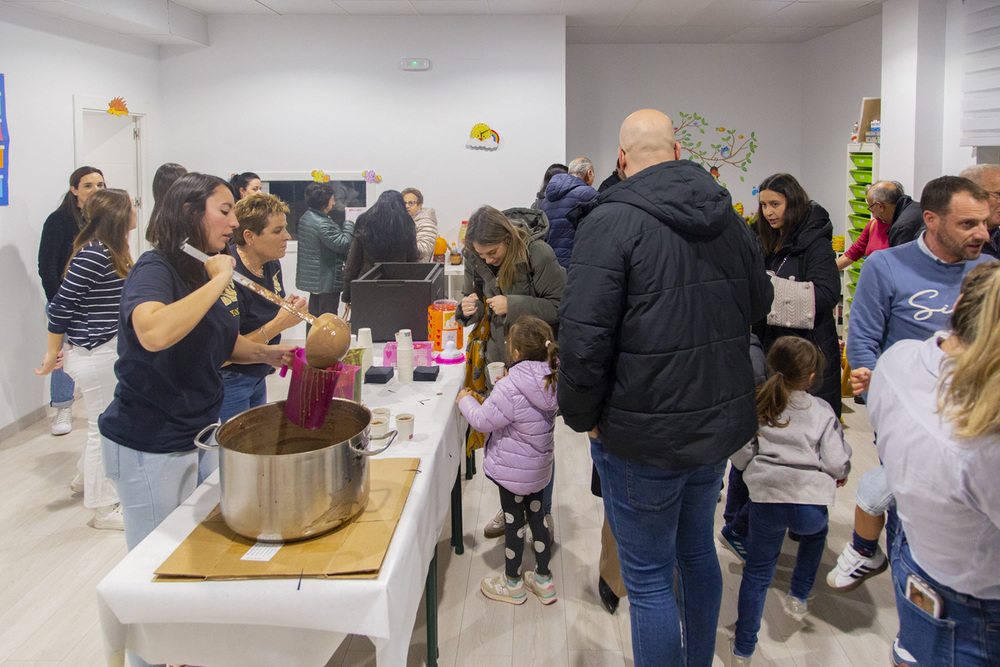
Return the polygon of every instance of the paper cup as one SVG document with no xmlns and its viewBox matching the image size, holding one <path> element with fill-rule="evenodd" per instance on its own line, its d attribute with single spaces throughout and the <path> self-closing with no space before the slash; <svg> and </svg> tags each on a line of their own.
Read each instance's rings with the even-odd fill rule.
<svg viewBox="0 0 1000 667">
<path fill-rule="evenodd" d="M 493 362 L 487 365 L 488 376 L 490 380 L 491 385 L 495 385 L 500 378 L 505 374 L 505 366 L 504 362 Z"/>
<path fill-rule="evenodd" d="M 365 327 L 358 330 L 357 337 L 358 345 L 362 347 L 370 347 L 373 345 L 372 332 L 370 328 Z"/>
<path fill-rule="evenodd" d="M 396 430 L 400 439 L 412 439 L 414 428 L 414 415 L 409 413 L 403 413 L 396 416 Z"/>
<path fill-rule="evenodd" d="M 386 416 L 373 416 L 373 417 L 370 423 L 370 436 L 380 436 L 384 435 L 388 432 L 389 422 L 389 418 Z"/>
<path fill-rule="evenodd" d="M 409 348 L 412 349 L 413 345 L 412 332 L 408 329 L 401 329 L 395 336 L 398 350 Z"/>
<path fill-rule="evenodd" d="M 378 417 L 383 418 L 388 422 L 391 416 L 391 412 L 390 408 L 384 407 L 379 407 L 371 410 L 373 417 L 374 418 Z"/>
</svg>

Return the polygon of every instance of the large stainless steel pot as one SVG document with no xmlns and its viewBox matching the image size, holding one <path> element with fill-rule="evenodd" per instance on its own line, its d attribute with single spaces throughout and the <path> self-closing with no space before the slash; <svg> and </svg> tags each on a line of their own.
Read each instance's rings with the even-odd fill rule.
<svg viewBox="0 0 1000 667">
<path fill-rule="evenodd" d="M 237 534 L 263 542 L 285 542 L 317 536 L 351 520 L 363 510 L 369 498 L 368 457 L 384 451 L 393 441 L 396 431 L 372 438 L 369 432 L 371 413 L 368 408 L 348 400 L 333 399 L 323 427 L 314 431 L 299 427 L 284 416 L 284 400 L 250 409 L 231 418 L 223 425 L 214 424 L 202 430 L 195 439 L 195 444 L 202 449 L 218 449 L 220 462 L 221 510 L 225 523 Z M 387 441 L 376 450 L 367 450 L 369 441 L 377 439 Z"/>
</svg>

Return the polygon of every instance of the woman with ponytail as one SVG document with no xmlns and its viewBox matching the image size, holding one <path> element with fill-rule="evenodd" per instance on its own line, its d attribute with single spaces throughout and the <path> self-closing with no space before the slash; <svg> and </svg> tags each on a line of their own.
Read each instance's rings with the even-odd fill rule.
<svg viewBox="0 0 1000 667">
<path fill-rule="evenodd" d="M 524 316 L 511 325 L 506 338 L 509 372 L 497 381 L 489 396 L 481 405 L 470 388 L 463 389 L 456 400 L 460 410 L 474 430 L 491 434 L 487 443 L 483 463 L 484 472 L 499 488 L 502 511 L 506 519 L 504 526 L 506 565 L 505 574 L 483 578 L 480 589 L 487 598 L 518 605 L 524 603 L 530 590 L 545 605 L 556 602 L 556 593 L 549 565 L 551 553 L 551 535 L 544 520 L 543 491 L 552 477 L 554 441 L 553 433 L 556 410 L 556 385 L 558 374 L 558 350 L 551 327 L 538 317 Z M 534 541 L 535 569 L 520 576 L 525 539 L 525 525 L 530 526 Z"/>
<path fill-rule="evenodd" d="M 951 329 L 925 341 L 907 340 L 894 345 L 881 356 L 872 376 L 869 393 L 869 418 L 878 435 L 878 449 L 903 530 L 897 534 L 891 562 L 900 630 L 899 640 L 922 667 L 996 665 L 1000 654 L 1000 567 L 1000 394 L 1000 262 L 978 265 L 966 275 L 951 317 Z"/>
<path fill-rule="evenodd" d="M 836 488 L 845 484 L 850 468 L 851 449 L 844 441 L 839 419 L 827 402 L 808 393 L 822 379 L 825 357 L 818 347 L 806 339 L 795 336 L 781 336 L 774 341 L 766 358 L 771 375 L 757 391 L 758 437 L 730 458 L 734 466 L 743 470 L 750 497 L 748 549 L 739 596 L 732 665 L 749 665 L 756 644 L 767 590 L 773 578 L 786 530 L 791 530 L 801 536 L 789 593 L 784 602 L 785 613 L 799 621 L 808 614 L 808 599 L 822 558 L 828 527 L 828 506 L 834 502 Z"/>
</svg>

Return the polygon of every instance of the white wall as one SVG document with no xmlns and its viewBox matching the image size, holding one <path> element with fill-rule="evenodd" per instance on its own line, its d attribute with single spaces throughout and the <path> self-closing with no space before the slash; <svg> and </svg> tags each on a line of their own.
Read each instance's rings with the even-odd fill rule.
<svg viewBox="0 0 1000 667">
<path fill-rule="evenodd" d="M 436 209 L 443 236 L 454 242 L 460 222 L 482 203 L 503 207 L 530 205 L 538 176 L 554 154 L 563 155 L 565 130 L 564 17 L 358 18 L 241 16 L 210 19 L 210 47 L 167 56 L 162 63 L 163 135 L 170 139 L 160 159 L 225 176 L 237 171 L 357 171 L 376 169 L 385 179 L 379 189 L 417 186 L 425 196 L 425 205 Z M 464 148 L 473 124 L 485 122 L 500 133 L 504 146 L 493 154 Z M 430 58 L 433 67 L 427 72 L 402 72 L 398 66 L 400 58 Z"/>
<path fill-rule="evenodd" d="M 536 190 L 547 164 L 584 155 L 594 160 L 598 183 L 613 171 L 617 153 L 619 127 L 624 118 L 637 109 L 651 107 L 667 113 L 677 126 L 680 112 L 697 112 L 711 124 L 704 138 L 719 139 L 714 126 L 733 127 L 746 136 L 755 130 L 759 145 L 745 174 L 725 165 L 720 169 L 720 179 L 730 188 L 734 203 L 742 202 L 748 212 L 756 207 L 756 197 L 751 195 L 751 187 L 770 174 L 781 171 L 798 174 L 801 166 L 802 82 L 801 46 L 797 44 L 752 45 L 567 45 L 567 153 L 547 155 L 543 168 L 535 175 Z"/>
<path fill-rule="evenodd" d="M 53 34 L 55 19 L 47 18 L 44 33 L 35 14 L 5 7 L 0 15 L 0 43 L 3 53 L 0 70 L 5 76 L 6 106 L 10 143 L 10 206 L 0 207 L 0 285 L 0 313 L 0 433 L 7 433 L 19 420 L 27 420 L 48 401 L 47 379 L 35 376 L 32 369 L 40 363 L 45 350 L 44 294 L 37 273 L 37 253 L 42 224 L 49 213 L 56 208 L 68 187 L 68 178 L 74 167 L 73 94 L 82 94 L 110 98 L 121 96 L 128 100 L 154 105 L 157 99 L 158 49 L 85 28 L 73 27 L 77 40 Z"/>
<path fill-rule="evenodd" d="M 810 196 L 827 209 L 834 224 L 835 235 L 843 235 L 846 229 L 847 197 L 846 146 L 850 139 L 854 125 L 859 119 L 863 97 L 879 97 L 881 78 L 881 19 L 877 16 L 808 41 L 802 45 L 802 64 L 804 71 L 802 90 L 802 144 L 800 179 Z M 883 163 L 881 171 L 884 178 L 894 178 Z"/>
</svg>

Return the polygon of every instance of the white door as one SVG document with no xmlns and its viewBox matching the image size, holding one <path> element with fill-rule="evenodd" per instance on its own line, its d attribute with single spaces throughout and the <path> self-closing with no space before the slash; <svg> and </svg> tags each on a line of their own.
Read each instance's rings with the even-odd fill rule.
<svg viewBox="0 0 1000 667">
<path fill-rule="evenodd" d="M 122 116 L 107 113 L 107 102 L 96 98 L 75 95 L 75 167 L 90 165 L 103 171 L 106 187 L 126 190 L 136 204 L 139 224 L 130 236 L 130 248 L 134 259 L 149 246 L 144 237 L 148 215 L 152 208 L 151 194 L 147 199 L 146 193 L 151 189 L 152 173 L 147 174 L 145 152 L 146 139 L 144 132 L 147 115 L 130 108 L 130 115 Z"/>
</svg>

